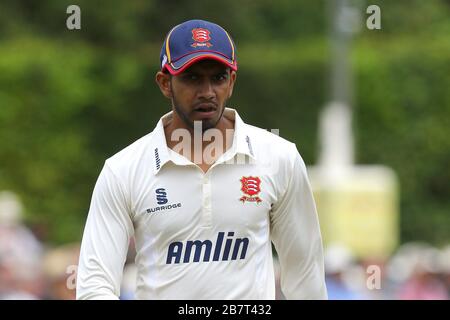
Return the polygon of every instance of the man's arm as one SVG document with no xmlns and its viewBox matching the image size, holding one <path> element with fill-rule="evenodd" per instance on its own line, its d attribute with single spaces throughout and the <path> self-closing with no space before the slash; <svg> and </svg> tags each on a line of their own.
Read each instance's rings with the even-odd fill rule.
<svg viewBox="0 0 450 320">
<path fill-rule="evenodd" d="M 321 236 L 315 204 L 308 178 L 305 165 L 294 145 L 295 151 L 295 160 L 284 173 L 284 177 L 289 180 L 287 188 L 281 198 L 274 206 L 271 213 L 271 237 L 279 258 L 281 273 L 281 288 L 287 299 L 327 299 L 327 294 L 324 277 L 323 253 Z"/>
<path fill-rule="evenodd" d="M 78 269 L 77 284 L 77 299 L 118 299 L 120 294 L 120 286 L 130 238 L 133 233 L 133 227 L 129 212 L 129 204 L 123 187 L 106 162 L 95 186 L 91 202 L 82 242 Z"/>
</svg>

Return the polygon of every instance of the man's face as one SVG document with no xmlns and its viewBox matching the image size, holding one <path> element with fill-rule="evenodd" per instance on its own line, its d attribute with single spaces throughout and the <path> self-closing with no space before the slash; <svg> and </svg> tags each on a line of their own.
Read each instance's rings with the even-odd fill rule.
<svg viewBox="0 0 450 320">
<path fill-rule="evenodd" d="M 169 83 L 170 89 L 170 96 L 174 110 L 187 127 L 194 128 L 194 121 L 201 121 L 203 130 L 216 127 L 222 116 L 227 101 L 231 96 L 236 74 L 223 64 L 213 60 L 203 60 L 193 65 L 177 76 L 172 76 Z"/>
</svg>

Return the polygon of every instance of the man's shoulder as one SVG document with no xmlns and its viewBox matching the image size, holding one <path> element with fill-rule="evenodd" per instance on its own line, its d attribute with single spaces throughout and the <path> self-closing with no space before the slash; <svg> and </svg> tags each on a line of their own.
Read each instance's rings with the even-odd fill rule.
<svg viewBox="0 0 450 320">
<path fill-rule="evenodd" d="M 148 151 L 152 144 L 153 131 L 135 141 L 107 159 L 106 162 L 110 168 L 114 171 L 120 171 L 135 165 L 141 161 L 145 161 L 147 157 Z"/>
<path fill-rule="evenodd" d="M 257 146 L 260 153 L 268 154 L 267 151 L 271 151 L 270 154 L 275 155 L 282 157 L 291 157 L 297 152 L 296 144 L 278 135 L 278 131 L 273 130 L 269 131 L 265 129 L 257 127 L 252 125 L 246 124 L 246 128 L 248 133 L 250 137 L 254 142 Z"/>
</svg>

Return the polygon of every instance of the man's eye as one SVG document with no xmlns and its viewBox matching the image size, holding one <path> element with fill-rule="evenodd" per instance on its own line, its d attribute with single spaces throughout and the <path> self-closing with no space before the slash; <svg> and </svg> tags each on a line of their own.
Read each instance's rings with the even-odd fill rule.
<svg viewBox="0 0 450 320">
<path fill-rule="evenodd" d="M 228 75 L 226 74 L 220 74 L 215 76 L 215 80 L 220 81 L 222 81 L 226 80 Z"/>
</svg>

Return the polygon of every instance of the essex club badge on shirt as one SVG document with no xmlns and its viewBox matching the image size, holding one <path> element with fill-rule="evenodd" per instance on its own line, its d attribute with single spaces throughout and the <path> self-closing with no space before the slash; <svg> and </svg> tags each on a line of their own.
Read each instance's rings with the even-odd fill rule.
<svg viewBox="0 0 450 320">
<path fill-rule="evenodd" d="M 244 203 L 246 201 L 259 203 L 263 201 L 257 196 L 260 192 L 261 190 L 260 185 L 261 181 L 259 177 L 254 177 L 251 176 L 247 177 L 241 177 L 240 181 L 242 185 L 241 190 L 244 194 L 245 195 L 238 199 Z"/>
</svg>

